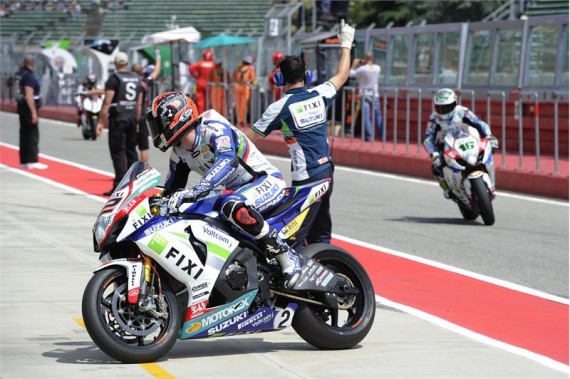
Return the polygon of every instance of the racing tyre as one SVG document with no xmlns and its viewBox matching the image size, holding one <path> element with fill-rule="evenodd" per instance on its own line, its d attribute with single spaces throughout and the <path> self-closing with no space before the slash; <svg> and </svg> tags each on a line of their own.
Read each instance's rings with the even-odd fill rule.
<svg viewBox="0 0 570 379">
<path fill-rule="evenodd" d="M 93 117 L 89 119 L 90 132 L 90 136 L 92 140 L 96 140 L 97 138 L 96 127 L 97 129 L 97 119 Z"/>
<path fill-rule="evenodd" d="M 138 305 L 127 303 L 127 277 L 126 270 L 122 268 L 111 268 L 96 272 L 87 285 L 82 300 L 82 313 L 86 329 L 94 342 L 104 353 L 117 360 L 127 363 L 135 363 L 154 362 L 169 351 L 175 343 L 180 331 L 182 319 L 175 295 L 162 283 L 162 295 L 156 287 L 149 292 L 154 306 L 155 313 L 141 312 Z M 162 310 L 166 318 L 156 316 Z"/>
<path fill-rule="evenodd" d="M 85 126 L 86 125 L 82 125 L 82 133 L 83 137 L 85 140 L 89 140 L 91 136 L 90 135 L 90 131 L 89 133 L 90 128 Z"/>
<path fill-rule="evenodd" d="M 482 218 L 485 225 L 493 225 L 495 221 L 495 218 L 491 200 L 491 196 L 486 185 L 482 177 L 479 177 L 474 179 L 470 179 L 472 187 L 472 192 L 475 198 L 479 208 L 480 214 Z"/>
<path fill-rule="evenodd" d="M 366 272 L 359 262 L 346 251 L 336 246 L 327 244 L 313 244 L 306 247 L 301 251 L 304 257 L 310 257 L 346 279 L 354 287 L 358 289 L 358 294 L 338 298 L 339 309 L 332 308 L 308 303 L 300 302 L 292 322 L 293 327 L 300 337 L 310 344 L 318 348 L 327 350 L 346 349 L 353 347 L 364 339 L 372 327 L 375 315 L 376 306 L 374 289 Z M 321 300 L 315 295 L 314 300 Z"/>
<path fill-rule="evenodd" d="M 461 201 L 458 205 L 460 211 L 462 215 L 465 220 L 475 220 L 479 215 L 478 213 L 470 209 L 466 208 L 466 207 Z"/>
</svg>

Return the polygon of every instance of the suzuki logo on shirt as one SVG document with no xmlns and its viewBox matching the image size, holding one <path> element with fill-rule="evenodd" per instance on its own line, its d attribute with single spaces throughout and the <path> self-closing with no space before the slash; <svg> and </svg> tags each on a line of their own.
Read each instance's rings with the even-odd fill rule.
<svg viewBox="0 0 570 379">
<path fill-rule="evenodd" d="M 289 105 L 289 110 L 293 117 L 295 124 L 299 130 L 306 129 L 316 125 L 319 125 L 324 123 L 326 119 L 326 107 L 323 101 L 320 97 L 315 97 L 310 99 L 309 99 Z"/>
</svg>

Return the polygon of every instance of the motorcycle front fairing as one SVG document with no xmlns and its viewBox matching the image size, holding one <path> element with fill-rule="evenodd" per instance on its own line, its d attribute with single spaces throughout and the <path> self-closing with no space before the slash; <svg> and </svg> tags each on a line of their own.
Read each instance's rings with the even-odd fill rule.
<svg viewBox="0 0 570 379">
<path fill-rule="evenodd" d="M 142 162 L 135 162 L 127 172 L 110 197 L 98 216 L 93 228 L 94 242 L 94 250 L 99 253 L 112 243 L 117 242 L 117 238 L 123 239 L 143 224 L 142 220 L 146 220 L 150 219 L 150 212 L 148 204 L 148 198 L 151 194 L 160 192 L 160 189 L 156 188 L 160 182 L 161 175 L 158 171 Z M 126 222 L 131 218 L 131 224 L 126 226 Z"/>
</svg>

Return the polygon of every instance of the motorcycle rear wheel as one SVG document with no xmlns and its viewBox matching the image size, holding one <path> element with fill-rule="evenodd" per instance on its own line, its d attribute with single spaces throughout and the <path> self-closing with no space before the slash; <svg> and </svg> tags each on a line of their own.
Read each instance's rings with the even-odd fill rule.
<svg viewBox="0 0 570 379">
<path fill-rule="evenodd" d="M 174 345 L 179 335 L 182 319 L 175 296 L 163 283 L 163 291 L 169 315 L 167 319 L 158 318 L 146 313 L 140 312 L 136 304 L 129 304 L 126 299 L 127 295 L 127 277 L 125 269 L 111 268 L 96 272 L 87 285 L 82 299 L 82 312 L 85 326 L 91 338 L 102 351 L 114 359 L 127 363 L 137 363 L 154 362 L 168 352 Z"/>
<path fill-rule="evenodd" d="M 356 345 L 364 339 L 372 327 L 375 315 L 376 306 L 374 289 L 366 272 L 357 260 L 344 250 L 337 246 L 325 244 L 308 245 L 303 251 L 303 256 L 310 249 L 320 249 L 315 254 L 309 254 L 312 258 L 338 274 L 347 278 L 350 283 L 359 290 L 359 294 L 343 299 L 339 298 L 339 303 L 348 309 L 334 309 L 312 304 L 300 302 L 291 325 L 302 339 L 318 348 L 328 350 L 347 349 Z"/>
<path fill-rule="evenodd" d="M 482 177 L 478 177 L 474 179 L 470 179 L 472 187 L 472 192 L 475 198 L 479 208 L 479 211 L 485 225 L 493 225 L 495 221 L 494 211 L 493 211 L 491 195 Z"/>
</svg>

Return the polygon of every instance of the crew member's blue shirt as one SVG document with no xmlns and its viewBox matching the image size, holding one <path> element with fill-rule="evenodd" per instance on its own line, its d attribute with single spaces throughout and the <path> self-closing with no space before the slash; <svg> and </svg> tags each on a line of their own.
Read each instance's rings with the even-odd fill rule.
<svg viewBox="0 0 570 379">
<path fill-rule="evenodd" d="M 318 86 L 310 89 L 304 87 L 289 89 L 281 99 L 271 104 L 260 119 L 252 126 L 253 130 L 263 136 L 269 135 L 272 131 L 280 130 L 287 144 L 291 156 L 292 168 L 292 181 L 299 181 L 305 180 L 321 172 L 329 167 L 332 162 L 327 137 L 327 110 L 332 104 L 337 93 L 335 86 L 328 81 Z"/>
<path fill-rule="evenodd" d="M 34 99 L 37 107 L 39 108 L 40 104 L 40 84 L 38 80 L 33 71 L 24 66 L 17 74 L 19 76 L 21 96 L 24 97 L 25 93 L 24 87 L 29 87 L 33 88 Z"/>
</svg>

